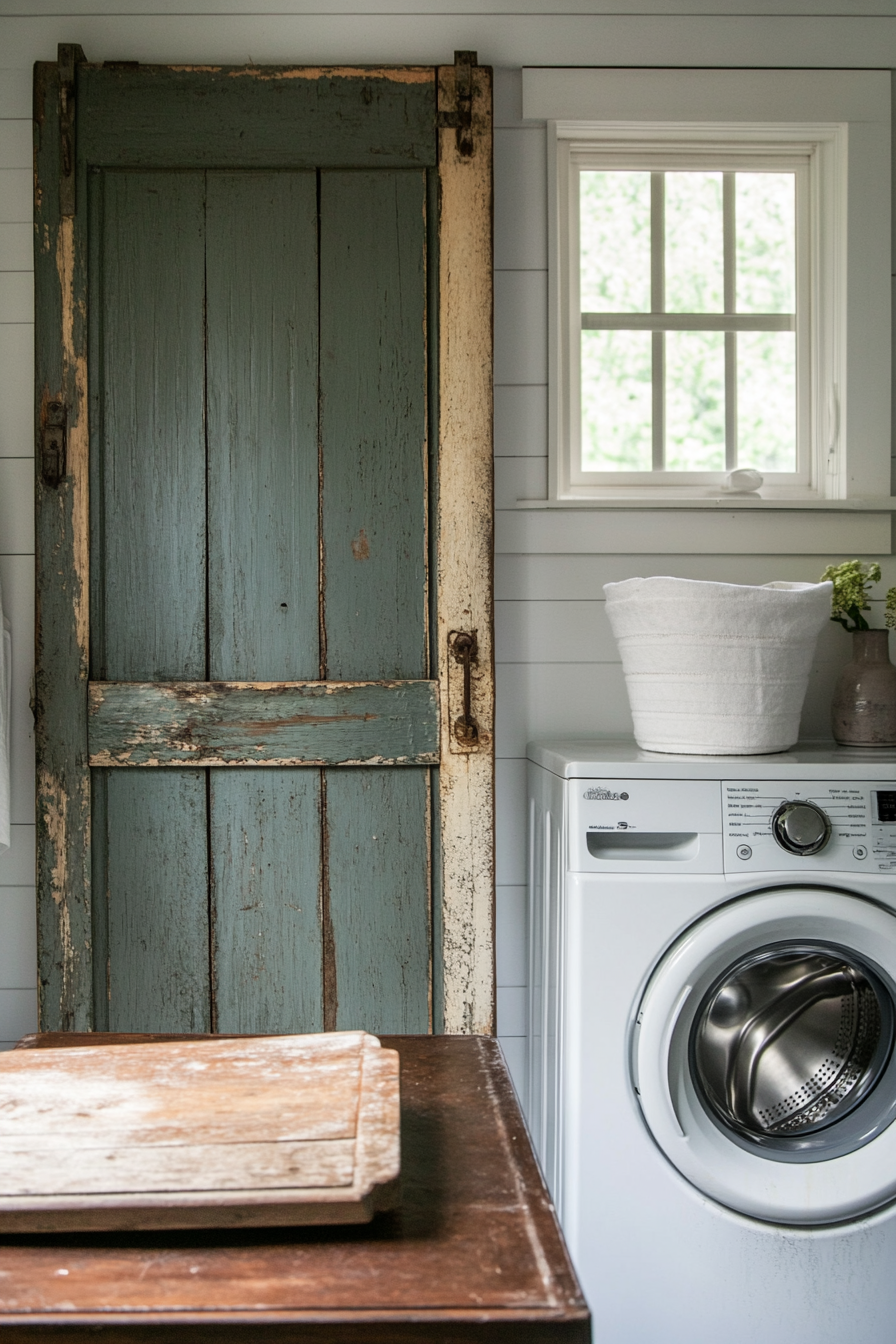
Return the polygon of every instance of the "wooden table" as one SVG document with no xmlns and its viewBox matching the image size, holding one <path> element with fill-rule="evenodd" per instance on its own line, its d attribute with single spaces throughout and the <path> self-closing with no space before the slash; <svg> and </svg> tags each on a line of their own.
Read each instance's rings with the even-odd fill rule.
<svg viewBox="0 0 896 1344">
<path fill-rule="evenodd" d="M 303 1344 L 396 1344 L 411 1341 L 587 1344 L 590 1322 L 496 1040 L 482 1037 L 383 1037 L 383 1044 L 400 1051 L 402 1076 L 402 1203 L 364 1227 L 246 1229 L 221 1231 L 0 1236 L 0 1325 L 5 1340 L 68 1337 L 112 1341 L 299 1341 Z M 172 1038 L 48 1033 L 24 1039 L 19 1049 Z"/>
</svg>

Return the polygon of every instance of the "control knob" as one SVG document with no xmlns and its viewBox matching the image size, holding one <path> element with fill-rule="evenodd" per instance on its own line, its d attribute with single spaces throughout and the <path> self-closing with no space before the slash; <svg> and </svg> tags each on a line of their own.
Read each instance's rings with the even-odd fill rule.
<svg viewBox="0 0 896 1344">
<path fill-rule="evenodd" d="M 813 802 L 785 801 L 776 811 L 772 819 L 772 832 L 777 843 L 787 852 L 802 856 L 812 855 L 822 851 L 831 836 L 831 823 L 824 811 Z"/>
</svg>

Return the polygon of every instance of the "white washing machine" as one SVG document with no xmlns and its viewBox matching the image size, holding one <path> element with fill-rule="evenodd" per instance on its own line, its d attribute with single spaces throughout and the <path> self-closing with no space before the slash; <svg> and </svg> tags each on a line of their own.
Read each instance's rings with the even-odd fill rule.
<svg viewBox="0 0 896 1344">
<path fill-rule="evenodd" d="M 815 743 L 779 755 L 729 758 L 676 757 L 643 752 L 629 742 L 543 742 L 529 747 L 530 905 L 530 1126 L 594 1320 L 594 1338 L 607 1344 L 843 1344 L 891 1344 L 896 1336 L 896 816 L 896 752 L 851 750 Z"/>
</svg>

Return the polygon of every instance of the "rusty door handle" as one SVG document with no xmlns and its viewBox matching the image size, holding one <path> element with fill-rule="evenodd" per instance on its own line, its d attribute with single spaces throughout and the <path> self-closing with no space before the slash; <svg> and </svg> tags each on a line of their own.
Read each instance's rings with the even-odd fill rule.
<svg viewBox="0 0 896 1344">
<path fill-rule="evenodd" d="M 478 725 L 472 713 L 471 665 L 476 659 L 478 652 L 478 646 L 475 632 L 456 632 L 450 638 L 450 653 L 463 668 L 463 713 L 454 721 L 453 728 L 454 736 L 461 745 L 472 748 L 478 745 L 479 735 Z"/>
</svg>

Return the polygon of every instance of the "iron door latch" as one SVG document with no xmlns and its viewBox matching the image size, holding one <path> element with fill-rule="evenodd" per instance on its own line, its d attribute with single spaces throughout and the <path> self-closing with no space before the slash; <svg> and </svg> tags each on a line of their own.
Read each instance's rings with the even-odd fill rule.
<svg viewBox="0 0 896 1344">
<path fill-rule="evenodd" d="M 479 744 L 479 727 L 472 713 L 472 663 L 476 661 L 478 653 L 478 645 L 475 632 L 456 632 L 451 635 L 449 645 L 452 657 L 461 665 L 463 674 L 463 689 L 462 714 L 455 719 L 452 725 L 452 731 L 457 742 L 468 749 L 475 749 Z"/>
</svg>

